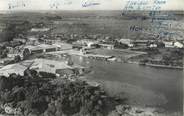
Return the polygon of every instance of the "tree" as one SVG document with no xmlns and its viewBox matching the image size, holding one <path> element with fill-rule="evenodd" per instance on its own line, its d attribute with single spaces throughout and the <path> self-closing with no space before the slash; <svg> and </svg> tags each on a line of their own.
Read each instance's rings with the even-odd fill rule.
<svg viewBox="0 0 184 116">
<path fill-rule="evenodd" d="M 25 48 L 23 52 L 23 58 L 24 60 L 28 58 L 29 57 L 31 53 L 29 49 L 27 48 Z"/>
<path fill-rule="evenodd" d="M 6 58 L 8 53 L 8 50 L 6 49 L 4 49 L 1 53 L 0 57 L 2 58 Z"/>
<path fill-rule="evenodd" d="M 18 55 L 14 57 L 14 62 L 16 63 L 20 61 L 21 61 L 21 59 L 20 55 Z"/>
</svg>

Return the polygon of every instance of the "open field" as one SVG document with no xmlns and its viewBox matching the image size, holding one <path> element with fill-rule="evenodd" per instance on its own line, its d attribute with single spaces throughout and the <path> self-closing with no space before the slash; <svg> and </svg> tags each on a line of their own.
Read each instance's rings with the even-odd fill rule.
<svg viewBox="0 0 184 116">
<path fill-rule="evenodd" d="M 162 27 L 164 28 L 158 30 L 157 27 L 152 27 L 153 25 L 150 19 L 144 20 L 143 20 L 139 18 L 135 19 L 130 16 L 123 16 L 121 15 L 121 11 L 88 11 L 90 12 L 82 11 L 78 11 L 73 12 L 69 11 L 53 12 L 41 11 L 39 12 L 17 12 L 6 14 L 0 14 L 0 24 L 4 25 L 4 29 L 6 26 L 6 24 L 12 24 L 10 23 L 20 24 L 21 22 L 28 21 L 31 23 L 37 23 L 42 22 L 46 24 L 47 26 L 51 26 L 55 29 L 51 32 L 54 33 L 67 33 L 72 34 L 70 33 L 85 34 L 101 34 L 111 36 L 113 36 L 114 39 L 119 38 L 130 38 L 137 39 L 135 38 L 144 39 L 154 38 L 156 34 L 160 33 L 156 31 L 158 31 L 163 32 L 161 31 L 176 33 L 176 37 L 177 37 L 179 33 L 180 38 L 182 38 L 184 34 L 183 35 L 184 30 L 183 25 L 183 14 L 172 11 L 176 18 L 177 19 L 173 21 L 169 20 L 165 22 L 171 24 L 171 27 Z M 131 25 L 132 26 L 136 26 L 141 28 L 143 30 L 134 31 L 130 30 Z M 1 36 L 1 40 L 6 40 L 6 37 Z M 0 34 L 4 35 L 4 32 L 1 32 Z"/>
</svg>

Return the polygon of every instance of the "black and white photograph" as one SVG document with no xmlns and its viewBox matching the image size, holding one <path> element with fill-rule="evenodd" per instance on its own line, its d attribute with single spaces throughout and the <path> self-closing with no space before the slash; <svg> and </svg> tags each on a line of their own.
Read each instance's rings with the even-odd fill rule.
<svg viewBox="0 0 184 116">
<path fill-rule="evenodd" d="M 184 116 L 184 97 L 183 77 L 184 71 L 183 67 L 184 45 L 184 0 L 0 0 L 0 116 Z"/>
</svg>

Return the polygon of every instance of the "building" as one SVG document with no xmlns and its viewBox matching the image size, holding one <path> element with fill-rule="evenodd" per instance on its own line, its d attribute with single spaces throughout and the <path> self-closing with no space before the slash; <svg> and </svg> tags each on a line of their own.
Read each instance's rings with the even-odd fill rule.
<svg viewBox="0 0 184 116">
<path fill-rule="evenodd" d="M 38 43 L 39 45 L 38 38 L 34 37 L 28 37 L 26 43 L 28 45 L 38 45 Z"/>
<path fill-rule="evenodd" d="M 53 45 L 58 47 L 60 51 L 61 50 L 70 50 L 74 47 L 70 44 L 64 43 L 59 42 L 54 44 Z"/>
<path fill-rule="evenodd" d="M 32 27 L 31 32 L 45 32 L 51 30 L 48 28 L 33 28 Z"/>
<path fill-rule="evenodd" d="M 0 75 L 7 76 L 8 76 L 13 73 L 15 73 L 15 74 L 23 76 L 24 75 L 24 71 L 28 68 L 27 67 L 20 64 L 9 64 L 11 65 L 7 65 L 0 69 Z"/>
<path fill-rule="evenodd" d="M 29 49 L 30 53 L 38 53 L 51 52 L 59 50 L 58 46 L 54 45 L 42 44 L 38 45 L 34 46 L 30 45 L 23 47 Z"/>
<path fill-rule="evenodd" d="M 149 42 L 153 42 L 149 40 L 134 40 L 132 43 L 136 46 L 147 46 Z"/>
<path fill-rule="evenodd" d="M 164 43 L 166 48 L 173 48 L 174 46 L 174 42 L 170 41 L 163 41 L 163 43 Z"/>
<path fill-rule="evenodd" d="M 133 47 L 135 45 L 131 42 L 133 41 L 129 39 L 120 39 L 118 42 L 122 44 L 128 45 L 129 47 Z"/>
<path fill-rule="evenodd" d="M 82 39 L 84 40 L 79 40 L 75 43 L 77 44 L 91 48 L 95 46 L 94 45 L 98 44 L 98 41 L 91 40 L 87 39 Z"/>
<path fill-rule="evenodd" d="M 6 58 L 1 58 L 0 61 L 0 65 L 5 65 L 12 61 L 13 59 L 14 61 L 14 57 L 8 57 Z"/>
<path fill-rule="evenodd" d="M 151 48 L 157 48 L 157 44 L 156 44 L 153 43 L 148 46 Z"/>
<path fill-rule="evenodd" d="M 56 69 L 57 71 L 60 70 L 72 70 L 73 68 L 66 63 L 68 62 L 63 61 L 59 61 L 44 59 L 35 59 L 33 62 L 33 63 L 30 68 L 31 69 L 33 69 L 39 72 L 44 72 L 56 74 Z"/>
<path fill-rule="evenodd" d="M 108 50 L 114 49 L 114 45 L 110 44 L 98 44 L 101 48 L 110 49 Z"/>
<path fill-rule="evenodd" d="M 174 47 L 179 48 L 183 48 L 184 46 L 183 44 L 179 42 L 175 42 L 174 45 Z"/>
<path fill-rule="evenodd" d="M 15 53 L 13 54 L 7 54 L 7 57 L 11 58 L 15 58 L 16 56 L 20 56 L 21 59 L 23 59 L 23 54 L 19 53 Z"/>
</svg>

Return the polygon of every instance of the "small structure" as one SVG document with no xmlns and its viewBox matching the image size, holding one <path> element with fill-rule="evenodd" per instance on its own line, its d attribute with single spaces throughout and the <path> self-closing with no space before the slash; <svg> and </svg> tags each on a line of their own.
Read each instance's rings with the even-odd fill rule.
<svg viewBox="0 0 184 116">
<path fill-rule="evenodd" d="M 110 44 L 100 44 L 98 45 L 102 48 L 109 49 L 109 50 L 114 49 L 114 45 Z"/>
<path fill-rule="evenodd" d="M 149 44 L 147 43 L 153 42 L 155 41 L 149 40 L 134 40 L 132 43 L 136 46 L 147 46 Z"/>
<path fill-rule="evenodd" d="M 153 43 L 148 46 L 151 48 L 157 48 L 157 44 L 156 44 Z"/>
<path fill-rule="evenodd" d="M 133 41 L 129 39 L 121 39 L 120 38 L 119 43 L 127 45 L 130 47 L 133 47 L 135 45 L 131 42 Z"/>
<path fill-rule="evenodd" d="M 19 42 L 26 43 L 26 39 L 22 38 L 13 38 L 13 41 Z"/>
<path fill-rule="evenodd" d="M 174 47 L 179 48 L 183 48 L 184 46 L 183 44 L 177 41 L 177 42 L 174 43 Z"/>
<path fill-rule="evenodd" d="M 41 44 L 36 46 L 29 45 L 24 47 L 25 48 L 29 49 L 30 53 L 39 53 L 48 52 L 57 51 L 59 48 L 55 45 Z"/>
<path fill-rule="evenodd" d="M 20 56 L 21 59 L 23 59 L 23 54 L 19 53 L 15 53 L 13 54 L 7 54 L 7 57 L 11 58 L 15 58 L 16 56 Z"/>
<path fill-rule="evenodd" d="M 82 39 L 84 40 L 79 40 L 75 43 L 77 44 L 81 44 L 79 45 L 85 46 L 89 48 L 91 48 L 96 47 L 94 46 L 98 44 L 98 41 L 86 39 Z"/>
<path fill-rule="evenodd" d="M 49 31 L 49 28 L 33 28 L 32 27 L 31 32 L 44 32 Z"/>
<path fill-rule="evenodd" d="M 173 48 L 174 46 L 174 42 L 170 41 L 163 41 L 163 43 L 164 43 L 166 48 Z"/>
<path fill-rule="evenodd" d="M 67 63 L 63 61 L 62 63 L 62 61 L 58 61 L 45 59 L 36 59 L 32 62 L 35 62 L 31 65 L 30 69 L 33 69 L 39 72 L 44 72 L 56 74 L 56 70 L 63 70 L 70 69 L 71 71 L 72 67 L 67 64 Z"/>
</svg>

